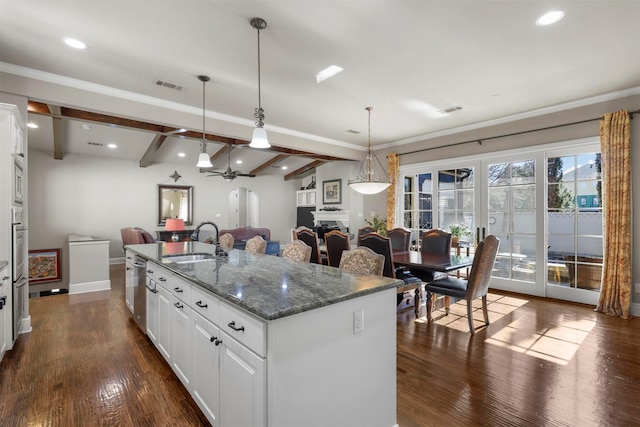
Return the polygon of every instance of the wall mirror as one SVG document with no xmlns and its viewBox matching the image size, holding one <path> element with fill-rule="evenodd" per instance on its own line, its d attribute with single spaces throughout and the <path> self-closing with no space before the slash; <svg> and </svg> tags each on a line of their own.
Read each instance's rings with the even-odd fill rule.
<svg viewBox="0 0 640 427">
<path fill-rule="evenodd" d="M 193 191 L 192 186 L 166 185 L 158 185 L 158 226 L 164 226 L 167 218 L 182 218 L 187 226 L 192 224 L 193 197 Z"/>
</svg>

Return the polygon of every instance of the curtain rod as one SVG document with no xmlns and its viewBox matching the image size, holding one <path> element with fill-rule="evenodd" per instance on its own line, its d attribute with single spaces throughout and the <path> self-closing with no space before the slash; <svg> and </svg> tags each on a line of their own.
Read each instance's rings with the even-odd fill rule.
<svg viewBox="0 0 640 427">
<path fill-rule="evenodd" d="M 467 144 L 472 143 L 477 143 L 481 145 L 483 141 L 485 141 L 530 133 L 547 130 L 558 128 L 600 120 L 603 118 L 598 116 L 598 118 L 594 118 L 562 124 L 540 128 L 505 134 L 483 138 L 481 138 L 433 147 L 430 147 L 412 151 L 403 153 L 397 153 L 398 156 L 413 154 L 421 152 Z M 628 113 L 632 120 L 635 114 L 640 114 L 640 109 Z"/>
</svg>

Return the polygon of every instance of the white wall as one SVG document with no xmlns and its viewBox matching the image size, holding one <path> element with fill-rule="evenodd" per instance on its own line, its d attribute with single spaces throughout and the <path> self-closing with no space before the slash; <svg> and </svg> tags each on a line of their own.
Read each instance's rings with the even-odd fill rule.
<svg viewBox="0 0 640 427">
<path fill-rule="evenodd" d="M 73 155 L 66 155 L 63 160 L 55 160 L 51 155 L 36 151 L 29 151 L 29 249 L 63 248 L 62 261 L 66 265 L 65 239 L 70 232 L 111 239 L 109 254 L 111 259 L 123 257 L 120 229 L 127 226 L 136 226 L 144 228 L 155 235 L 155 231 L 162 228 L 157 226 L 157 184 L 193 185 L 194 189 L 194 226 L 203 221 L 211 220 L 221 228 L 227 228 L 228 212 L 228 195 L 233 189 L 242 186 L 257 194 L 260 202 L 259 217 L 259 226 L 271 228 L 271 239 L 289 242 L 290 228 L 295 228 L 296 218 L 296 191 L 300 186 L 300 180 L 285 181 L 281 176 L 262 176 L 255 178 L 238 178 L 229 184 L 219 177 L 208 177 L 199 173 L 196 167 L 189 168 L 182 165 L 164 164 L 140 168 L 137 162 L 132 161 Z M 169 177 L 176 169 L 181 176 L 177 183 Z M 68 282 L 68 273 L 63 267 L 63 283 Z"/>
</svg>

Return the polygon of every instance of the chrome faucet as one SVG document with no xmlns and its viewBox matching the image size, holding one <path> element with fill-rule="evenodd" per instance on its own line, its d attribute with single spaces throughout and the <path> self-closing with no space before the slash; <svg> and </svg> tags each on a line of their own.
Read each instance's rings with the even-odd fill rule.
<svg viewBox="0 0 640 427">
<path fill-rule="evenodd" d="M 200 222 L 190 237 L 192 241 L 198 241 L 199 232 L 201 227 L 204 225 L 212 225 L 215 229 L 216 235 L 214 240 L 212 241 L 215 246 L 215 252 L 216 256 L 226 256 L 227 254 L 221 247 L 219 244 L 219 230 L 217 225 L 213 222 L 210 221 Z"/>
</svg>

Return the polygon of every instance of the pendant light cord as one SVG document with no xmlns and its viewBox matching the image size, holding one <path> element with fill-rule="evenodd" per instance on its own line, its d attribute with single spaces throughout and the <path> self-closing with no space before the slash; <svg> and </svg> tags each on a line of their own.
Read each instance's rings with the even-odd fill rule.
<svg viewBox="0 0 640 427">
<path fill-rule="evenodd" d="M 258 57 L 258 88 L 259 100 L 259 104 L 258 108 L 261 109 L 261 66 L 260 45 L 260 30 L 258 27 L 257 31 Z"/>
</svg>

